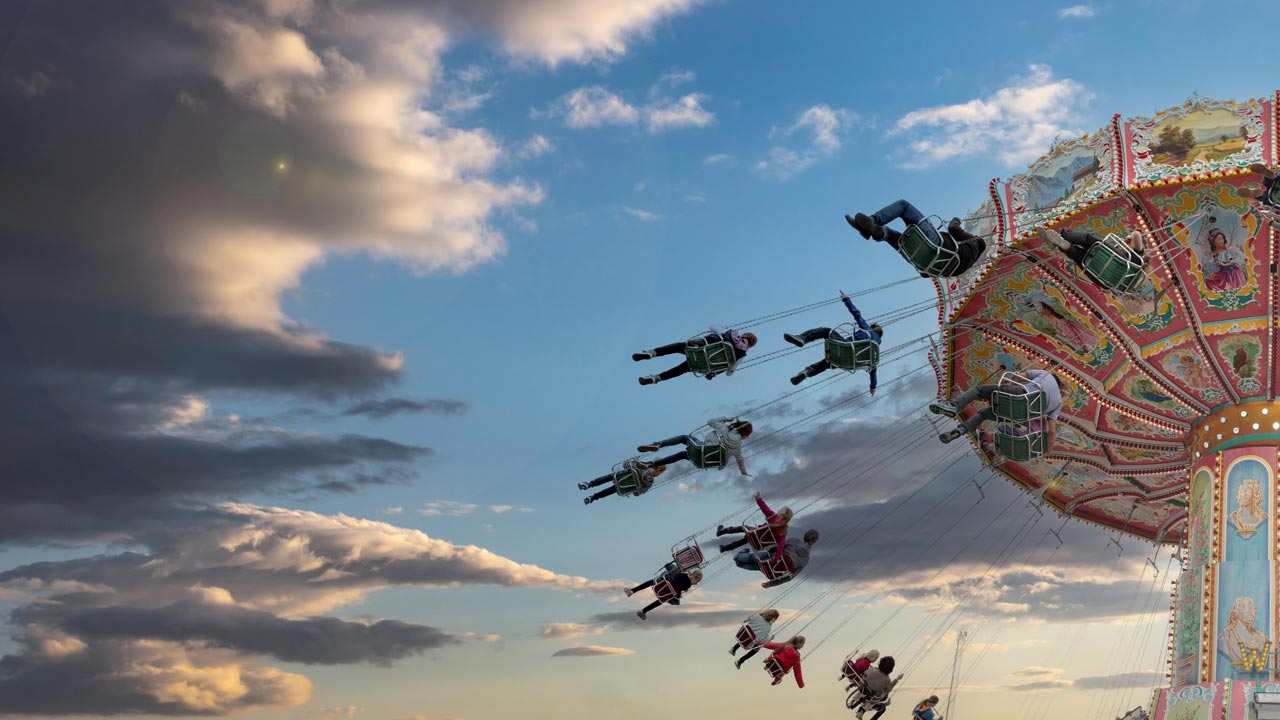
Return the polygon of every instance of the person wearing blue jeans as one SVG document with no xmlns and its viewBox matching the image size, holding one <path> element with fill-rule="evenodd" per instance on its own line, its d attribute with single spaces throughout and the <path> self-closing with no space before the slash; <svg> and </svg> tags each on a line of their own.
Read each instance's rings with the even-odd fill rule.
<svg viewBox="0 0 1280 720">
<path fill-rule="evenodd" d="M 877 323 L 868 323 L 848 296 L 842 290 L 840 294 L 844 304 L 855 320 L 858 328 L 848 340 L 872 340 L 879 346 L 884 332 L 882 326 Z M 832 331 L 830 327 L 818 327 L 796 334 L 784 333 L 784 340 L 800 348 L 810 342 L 821 339 L 825 340 Z M 831 368 L 831 363 L 825 358 L 808 366 L 791 378 L 791 384 L 796 385 Z M 877 368 L 872 366 L 869 370 L 870 382 L 870 395 L 874 396 L 877 385 Z"/>
<path fill-rule="evenodd" d="M 900 199 L 880 209 L 870 216 L 860 213 L 853 216 L 845 215 L 846 221 L 865 238 L 887 243 L 897 251 L 900 245 L 901 232 L 887 226 L 890 222 L 900 219 L 907 225 L 917 225 L 929 241 L 935 245 L 956 252 L 960 263 L 954 268 L 948 268 L 947 276 L 957 276 L 971 268 L 982 255 L 986 247 L 985 240 L 964 230 L 960 218 L 952 218 L 945 231 L 938 231 L 921 211 L 906 199 Z"/>
</svg>

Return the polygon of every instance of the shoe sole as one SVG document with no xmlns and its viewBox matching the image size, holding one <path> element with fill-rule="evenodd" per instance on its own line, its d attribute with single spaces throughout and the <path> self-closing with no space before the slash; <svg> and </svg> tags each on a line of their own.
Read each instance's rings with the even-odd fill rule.
<svg viewBox="0 0 1280 720">
<path fill-rule="evenodd" d="M 795 336 L 786 332 L 784 335 L 784 340 L 798 347 L 803 347 L 804 343 Z"/>
<path fill-rule="evenodd" d="M 945 416 L 951 418 L 956 418 L 959 414 L 947 407 L 937 403 L 931 403 L 929 409 L 933 414 Z"/>
</svg>

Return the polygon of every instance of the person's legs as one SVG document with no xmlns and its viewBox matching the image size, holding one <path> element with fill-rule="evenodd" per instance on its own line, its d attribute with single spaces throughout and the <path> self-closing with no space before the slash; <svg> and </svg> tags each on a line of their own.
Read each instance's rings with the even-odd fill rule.
<svg viewBox="0 0 1280 720">
<path fill-rule="evenodd" d="M 632 588 L 630 591 L 633 595 L 635 593 L 653 586 L 655 583 L 655 579 L 650 579 Z"/>
<path fill-rule="evenodd" d="M 678 342 L 672 343 L 655 348 L 653 352 L 655 356 L 660 356 L 683 353 L 686 346 L 686 342 L 682 341 Z"/>
<path fill-rule="evenodd" d="M 869 720 L 878 720 L 883 716 L 887 709 L 887 703 L 876 703 L 871 706 L 877 711 Z"/>
<path fill-rule="evenodd" d="M 883 235 L 880 241 L 887 243 L 895 250 L 900 250 L 900 243 L 901 233 L 893 228 L 882 227 Z"/>
<path fill-rule="evenodd" d="M 963 426 L 967 432 L 971 432 L 977 429 L 983 422 L 995 419 L 994 411 L 989 406 L 978 412 L 963 422 Z"/>
<path fill-rule="evenodd" d="M 758 552 L 750 551 L 744 551 L 737 554 L 734 558 L 735 565 L 741 569 L 755 571 L 760 571 L 760 563 L 769 557 L 768 551 L 762 551 Z"/>
<path fill-rule="evenodd" d="M 953 400 L 954 406 L 957 412 L 964 410 L 968 405 L 977 400 L 990 401 L 992 393 L 999 389 L 999 386 L 994 384 L 982 384 L 969 389 Z"/>
<path fill-rule="evenodd" d="M 730 543 L 724 544 L 720 546 L 720 552 L 723 553 L 731 551 L 746 545 L 748 542 L 746 538 L 743 538 Z"/>
<path fill-rule="evenodd" d="M 784 334 L 784 338 L 791 342 L 800 346 L 817 340 L 824 339 L 830 334 L 831 329 L 828 327 L 819 327 L 810 329 L 798 334 Z"/>
<path fill-rule="evenodd" d="M 664 439 L 655 444 L 660 448 L 685 445 L 689 442 L 689 435 L 683 434 Z M 653 463 L 657 465 L 662 463 Z"/>
<path fill-rule="evenodd" d="M 597 478 L 589 482 L 580 485 L 580 489 L 586 489 L 614 482 L 614 476 L 612 473 Z"/>
<path fill-rule="evenodd" d="M 687 450 L 682 450 L 669 456 L 657 459 L 653 461 L 652 465 L 661 465 L 668 466 L 673 463 L 690 459 Z"/>
<path fill-rule="evenodd" d="M 1060 232 L 1063 239 L 1074 246 L 1080 247 L 1086 250 L 1102 240 L 1098 236 L 1088 233 L 1070 230 L 1064 230 Z"/>
<path fill-rule="evenodd" d="M 652 611 L 663 604 L 661 600 L 655 600 L 643 608 L 642 612 L 646 614 Z"/>
<path fill-rule="evenodd" d="M 832 367 L 829 361 L 824 358 L 824 359 L 807 366 L 804 371 L 807 376 L 812 377 L 825 371 Z"/>
<path fill-rule="evenodd" d="M 737 534 L 746 532 L 745 526 L 718 526 L 716 534 L 716 537 L 731 534 Z"/>
<path fill-rule="evenodd" d="M 883 226 L 896 219 L 901 219 L 907 224 L 915 224 L 924 219 L 924 215 L 913 205 L 904 199 L 900 199 L 887 205 L 871 215 L 872 220 L 878 225 Z"/>
<path fill-rule="evenodd" d="M 691 371 L 691 366 L 687 360 L 678 365 L 660 373 L 656 376 L 658 382 L 669 380 L 687 373 Z"/>
<path fill-rule="evenodd" d="M 613 486 L 597 492 L 589 496 L 589 500 L 593 502 L 617 493 L 617 487 Z"/>
<path fill-rule="evenodd" d="M 757 645 L 746 653 L 736 661 L 736 665 L 739 667 L 749 659 L 755 655 L 761 650 L 761 646 Z"/>
</svg>

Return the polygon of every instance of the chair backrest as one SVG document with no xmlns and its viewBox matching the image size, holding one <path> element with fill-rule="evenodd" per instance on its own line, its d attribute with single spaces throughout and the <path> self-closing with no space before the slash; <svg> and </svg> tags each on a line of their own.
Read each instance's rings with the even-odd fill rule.
<svg viewBox="0 0 1280 720">
<path fill-rule="evenodd" d="M 760 644 L 760 640 L 747 622 L 744 622 L 741 626 L 736 634 L 736 639 L 741 648 L 745 650 L 753 649 Z"/>
<path fill-rule="evenodd" d="M 997 389 L 991 396 L 991 409 L 998 419 L 1016 423 L 1025 423 L 1035 419 L 1043 419 L 1047 409 L 1047 401 L 1044 391 L 1023 374 L 1015 372 L 1004 372 L 1001 377 Z"/>
<path fill-rule="evenodd" d="M 1002 432 L 997 432 L 995 436 L 997 452 L 1003 457 L 1020 462 L 1025 462 L 1044 455 L 1046 439 L 1044 432 L 1034 432 L 1023 435 L 1015 435 Z"/>
<path fill-rule="evenodd" d="M 777 537 L 772 526 L 766 523 L 762 525 L 751 528 L 745 533 L 745 538 L 752 549 L 758 551 L 768 548 L 776 547 Z"/>
<path fill-rule="evenodd" d="M 690 462 L 696 467 L 703 469 L 720 469 L 726 466 L 728 458 L 728 448 L 719 443 L 704 444 L 691 436 L 686 446 Z"/>
<path fill-rule="evenodd" d="M 714 372 L 718 373 L 733 368 L 737 360 L 734 347 L 728 340 L 706 343 L 703 337 L 689 340 L 684 352 L 692 372 L 699 377 Z"/>
<path fill-rule="evenodd" d="M 764 664 L 765 668 L 774 679 L 782 677 L 786 674 L 786 670 L 777 659 L 776 657 L 771 656 Z"/>
<path fill-rule="evenodd" d="M 918 225 L 911 224 L 902 232 L 899 242 L 899 253 L 920 272 L 933 277 L 944 277 L 954 275 L 960 266 L 960 256 L 952 249 L 934 244 Z"/>
<path fill-rule="evenodd" d="M 664 603 L 669 603 L 671 600 L 676 598 L 677 592 L 673 582 L 664 576 L 654 583 L 653 590 L 658 600 Z"/>
<path fill-rule="evenodd" d="M 633 458 L 615 467 L 613 475 L 615 487 L 619 496 L 637 496 L 646 492 L 652 487 L 652 480 L 644 475 L 644 470 L 638 466 Z"/>
<path fill-rule="evenodd" d="M 1136 262 L 1124 240 L 1114 233 L 1108 233 L 1102 241 L 1091 246 L 1082 260 L 1083 266 L 1094 282 L 1108 289 L 1123 293 L 1132 292 L 1144 278 L 1142 262 Z"/>
<path fill-rule="evenodd" d="M 1268 194 L 1264 197 L 1264 201 L 1272 205 L 1280 205 L 1280 181 L 1276 181 L 1272 183 Z"/>
<path fill-rule="evenodd" d="M 673 559 L 680 571 L 686 572 L 692 569 L 701 567 L 705 561 L 705 557 L 696 541 L 691 539 L 688 544 L 678 545 L 674 548 L 672 553 Z"/>
<path fill-rule="evenodd" d="M 771 558 L 759 563 L 762 572 L 769 581 L 778 580 L 791 577 L 794 573 L 794 563 L 790 556 L 784 553 L 775 558 Z"/>
<path fill-rule="evenodd" d="M 824 350 L 825 358 L 832 366 L 849 371 L 863 369 L 870 370 L 878 366 L 880 355 L 879 343 L 870 339 L 852 339 L 857 329 L 851 324 L 844 324 L 832 330 L 825 342 Z"/>
</svg>

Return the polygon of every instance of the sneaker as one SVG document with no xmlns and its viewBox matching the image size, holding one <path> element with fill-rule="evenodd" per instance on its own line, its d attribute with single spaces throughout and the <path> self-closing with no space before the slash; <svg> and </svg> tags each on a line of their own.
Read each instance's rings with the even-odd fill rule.
<svg viewBox="0 0 1280 720">
<path fill-rule="evenodd" d="M 1066 250 L 1070 248 L 1070 244 L 1058 232 L 1047 227 L 1040 227 L 1038 231 L 1039 236 L 1046 242 L 1051 244 L 1060 250 Z"/>
<path fill-rule="evenodd" d="M 718 537 L 727 534 L 725 531 L 725 526 L 721 525 L 717 525 L 716 536 Z"/>
<path fill-rule="evenodd" d="M 799 338 L 795 335 L 790 333 L 784 333 L 784 339 L 788 342 L 798 347 L 803 347 L 805 343 Z"/>
<path fill-rule="evenodd" d="M 583 498 L 584 505 L 589 505 L 593 502 L 593 498 L 589 497 L 585 497 L 587 498 Z"/>
<path fill-rule="evenodd" d="M 741 669 L 743 662 L 741 659 L 734 662 L 734 664 L 736 669 Z"/>
<path fill-rule="evenodd" d="M 637 451 L 643 453 L 657 452 L 660 448 L 660 445 L 657 443 L 650 443 L 638 446 L 637 447 Z M 643 379 L 642 382 L 643 385 Z"/>
<path fill-rule="evenodd" d="M 731 656 L 736 656 L 736 652 L 737 652 L 740 646 L 736 644 L 735 645 L 731 647 L 730 651 Z"/>
<path fill-rule="evenodd" d="M 802 372 L 789 379 L 792 385 L 798 385 L 804 381 L 808 377 L 806 373 Z"/>
<path fill-rule="evenodd" d="M 954 429 L 939 435 L 939 440 L 945 444 L 949 443 L 961 437 L 962 433 L 959 429 Z"/>
<path fill-rule="evenodd" d="M 579 483 L 578 486 L 579 490 L 584 491 L 589 489 L 589 485 L 586 483 Z"/>
<path fill-rule="evenodd" d="M 634 590 L 630 589 L 625 589 L 624 592 L 625 596 L 630 597 L 634 594 Z"/>
<path fill-rule="evenodd" d="M 947 416 L 945 417 L 956 418 L 959 414 L 957 409 L 951 403 L 943 402 L 934 402 L 929 405 L 929 409 L 933 414 Z"/>
<path fill-rule="evenodd" d="M 656 353 L 652 350 L 648 350 L 635 353 L 632 354 L 633 361 L 641 361 L 654 358 L 656 357 Z"/>
<path fill-rule="evenodd" d="M 851 223 L 865 239 L 869 239 L 882 240 L 884 236 L 884 229 L 879 225 L 870 217 L 862 213 L 857 213 L 854 217 Z"/>
<path fill-rule="evenodd" d="M 862 720 L 866 711 L 865 708 L 860 708 L 856 711 L 855 715 L 858 720 Z"/>
<path fill-rule="evenodd" d="M 643 386 L 647 385 L 651 385 L 658 382 L 658 376 L 643 376 L 638 378 L 639 384 Z"/>
<path fill-rule="evenodd" d="M 775 686 L 781 683 L 782 679 L 782 678 L 779 677 L 774 679 L 771 684 Z"/>
<path fill-rule="evenodd" d="M 647 613 L 643 610 L 641 610 L 636 612 L 637 617 L 642 620 L 645 620 L 647 617 Z"/>
<path fill-rule="evenodd" d="M 952 217 L 948 224 L 948 229 L 961 228 L 963 223 L 959 217 Z"/>
</svg>

